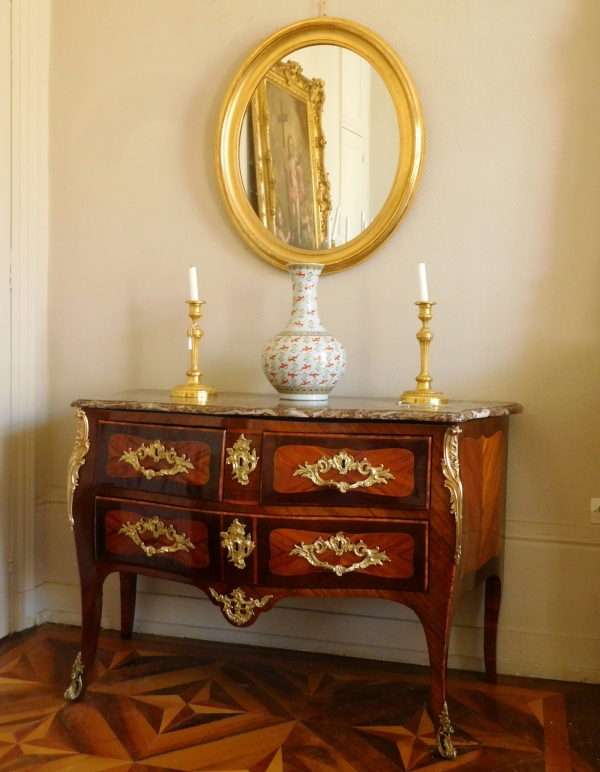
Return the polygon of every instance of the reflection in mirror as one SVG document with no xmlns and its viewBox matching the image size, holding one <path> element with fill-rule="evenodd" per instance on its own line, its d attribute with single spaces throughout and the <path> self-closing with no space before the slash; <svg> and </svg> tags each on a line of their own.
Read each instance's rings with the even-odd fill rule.
<svg viewBox="0 0 600 772">
<path fill-rule="evenodd" d="M 273 67 L 257 88 L 246 112 L 240 139 L 239 155 L 241 175 L 249 201 L 263 225 L 285 243 L 309 250 L 328 249 L 350 241 L 362 232 L 381 210 L 392 187 L 397 169 L 400 151 L 400 134 L 394 103 L 380 75 L 364 58 L 348 49 L 330 45 L 318 45 L 297 50 Z"/>
</svg>

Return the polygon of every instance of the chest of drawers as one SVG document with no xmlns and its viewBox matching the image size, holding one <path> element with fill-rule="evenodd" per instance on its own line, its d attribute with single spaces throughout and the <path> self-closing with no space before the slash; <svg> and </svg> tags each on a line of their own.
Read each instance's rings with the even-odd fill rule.
<svg viewBox="0 0 600 772">
<path fill-rule="evenodd" d="M 81 400 L 75 403 L 79 423 L 75 447 L 69 465 L 69 515 L 74 528 L 82 595 L 82 646 L 66 696 L 75 700 L 84 692 L 96 651 L 102 608 L 102 586 L 108 573 L 120 573 L 123 637 L 132 635 L 138 573 L 188 583 L 202 589 L 233 626 L 250 626 L 281 599 L 290 596 L 378 597 L 405 604 L 414 610 L 423 624 L 430 656 L 432 709 L 439 718 L 438 745 L 441 755 L 453 758 L 452 730 L 446 704 L 446 667 L 451 619 L 461 594 L 486 581 L 485 658 L 488 681 L 495 681 L 496 624 L 500 607 L 508 416 L 521 410 L 517 404 L 478 405 L 457 403 L 434 409 L 399 406 L 390 400 L 331 399 L 326 407 L 283 406 L 275 396 L 223 395 L 204 405 L 173 404 L 166 393 L 142 392 L 110 400 Z"/>
</svg>

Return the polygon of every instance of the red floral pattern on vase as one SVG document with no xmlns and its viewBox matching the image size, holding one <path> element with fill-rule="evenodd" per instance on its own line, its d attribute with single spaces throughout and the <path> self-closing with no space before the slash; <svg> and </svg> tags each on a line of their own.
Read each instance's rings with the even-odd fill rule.
<svg viewBox="0 0 600 772">
<path fill-rule="evenodd" d="M 286 328 L 267 343 L 262 358 L 263 371 L 271 384 L 285 399 L 306 400 L 324 400 L 342 377 L 346 364 L 346 355 L 343 345 L 335 338 L 326 332 L 319 319 L 317 307 L 317 284 L 323 265 L 318 263 L 302 263 L 287 265 L 293 284 L 293 301 L 290 319 Z"/>
</svg>

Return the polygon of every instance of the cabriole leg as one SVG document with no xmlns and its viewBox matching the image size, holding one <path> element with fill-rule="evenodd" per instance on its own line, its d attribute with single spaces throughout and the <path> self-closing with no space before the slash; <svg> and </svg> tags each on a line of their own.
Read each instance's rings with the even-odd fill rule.
<svg viewBox="0 0 600 772">
<path fill-rule="evenodd" d="M 487 578 L 485 586 L 485 607 L 484 630 L 484 655 L 487 683 L 492 684 L 497 684 L 497 665 L 496 660 L 497 638 L 497 626 L 501 602 L 502 590 L 502 584 L 499 576 L 494 575 Z"/>
<path fill-rule="evenodd" d="M 94 578 L 92 581 L 82 582 L 81 588 L 82 598 L 82 640 L 81 649 L 76 658 L 72 671 L 71 683 L 64 695 L 66 699 L 74 701 L 83 696 L 87 687 L 96 653 L 101 623 L 102 607 L 103 579 Z"/>
<path fill-rule="evenodd" d="M 432 617 L 427 620 L 421 618 L 426 636 L 429 654 L 431 678 L 431 695 L 433 711 L 439 722 L 436 737 L 439 754 L 445 759 L 453 760 L 457 754 L 452 742 L 453 729 L 450 720 L 446 698 L 448 648 L 450 627 L 449 622 L 449 614 L 441 613 L 439 618 Z"/>
<path fill-rule="evenodd" d="M 121 622 L 121 638 L 129 640 L 132 637 L 135 613 L 136 599 L 137 574 L 129 573 L 120 573 Z"/>
</svg>

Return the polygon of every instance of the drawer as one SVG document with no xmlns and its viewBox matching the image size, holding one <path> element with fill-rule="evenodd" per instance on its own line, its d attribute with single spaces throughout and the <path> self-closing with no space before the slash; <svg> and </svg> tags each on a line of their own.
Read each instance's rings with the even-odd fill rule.
<svg viewBox="0 0 600 772">
<path fill-rule="evenodd" d="M 203 578 L 218 578 L 220 574 L 219 516 L 200 513 L 182 508 L 153 505 L 138 501 L 104 497 L 96 497 L 95 505 L 96 527 L 96 555 L 98 559 L 118 563 L 139 566 Z"/>
<path fill-rule="evenodd" d="M 295 520 L 266 518 L 259 521 L 257 527 L 259 557 L 258 562 L 258 583 L 263 586 L 294 588 L 387 589 L 418 592 L 427 590 L 428 574 L 428 521 L 398 521 L 345 520 L 341 529 L 339 520 Z"/>
<path fill-rule="evenodd" d="M 299 504 L 319 506 L 344 506 L 418 508 L 427 508 L 429 501 L 429 478 L 432 440 L 430 436 L 401 436 L 395 437 L 360 435 L 323 434 L 319 435 L 271 433 L 264 433 L 261 490 L 261 502 L 265 504 Z"/>
<path fill-rule="evenodd" d="M 203 500 L 220 501 L 223 495 L 223 463 L 225 436 L 224 430 L 192 429 L 155 424 L 123 423 L 100 421 L 98 425 L 98 443 L 96 481 L 101 484 L 111 484 L 122 488 L 142 490 Z"/>
</svg>

